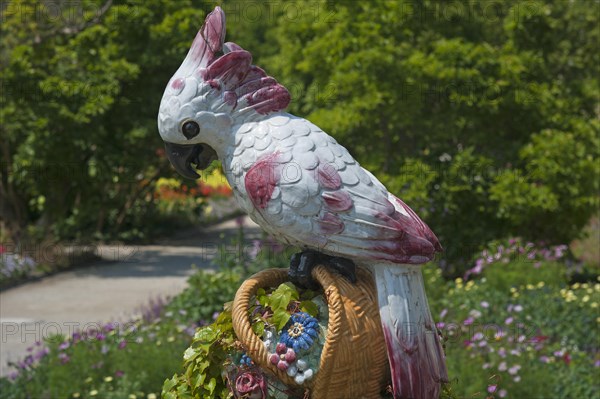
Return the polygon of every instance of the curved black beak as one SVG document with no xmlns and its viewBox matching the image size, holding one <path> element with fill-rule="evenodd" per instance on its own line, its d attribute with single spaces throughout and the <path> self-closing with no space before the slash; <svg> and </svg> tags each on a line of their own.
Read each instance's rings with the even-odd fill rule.
<svg viewBox="0 0 600 399">
<path fill-rule="evenodd" d="M 191 165 L 202 151 L 202 147 L 199 145 L 183 145 L 165 142 L 166 155 L 170 162 L 178 173 L 187 178 L 192 179 L 196 179 L 200 177 L 199 175 Z"/>
<path fill-rule="evenodd" d="M 165 142 L 166 155 L 170 162 L 178 173 L 187 178 L 197 180 L 200 176 L 192 165 L 195 164 L 197 169 L 204 169 L 209 166 L 211 162 L 217 159 L 215 151 L 209 146 L 202 144 L 196 144 L 184 145 Z"/>
</svg>

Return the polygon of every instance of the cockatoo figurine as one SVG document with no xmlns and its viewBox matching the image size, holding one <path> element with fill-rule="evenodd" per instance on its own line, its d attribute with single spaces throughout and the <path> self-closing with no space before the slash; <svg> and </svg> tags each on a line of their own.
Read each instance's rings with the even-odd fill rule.
<svg viewBox="0 0 600 399">
<path fill-rule="evenodd" d="M 290 100 L 288 91 L 260 68 L 251 64 L 252 55 L 233 42 L 225 43 L 225 14 L 218 6 L 207 18 L 194 40 L 184 61 L 168 83 L 160 104 L 158 126 L 169 160 L 180 174 L 191 179 L 199 178 L 194 168 L 205 169 L 215 158 L 221 161 L 227 179 L 239 204 L 258 225 L 278 239 L 301 248 L 302 252 L 292 258 L 290 276 L 302 284 L 310 286 L 310 270 L 317 263 L 328 265 L 354 281 L 354 266 L 369 268 L 375 279 L 381 318 L 392 376 L 393 393 L 396 398 L 432 399 L 439 396 L 441 383 L 448 380 L 442 346 L 428 306 L 420 265 L 429 261 L 442 249 L 434 233 L 404 202 L 392 194 L 368 171 L 364 169 L 335 139 L 307 120 L 284 112 Z"/>
</svg>

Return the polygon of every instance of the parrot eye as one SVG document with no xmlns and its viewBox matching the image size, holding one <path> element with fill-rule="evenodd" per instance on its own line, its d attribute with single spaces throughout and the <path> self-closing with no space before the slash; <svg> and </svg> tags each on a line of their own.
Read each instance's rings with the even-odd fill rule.
<svg viewBox="0 0 600 399">
<path fill-rule="evenodd" d="M 200 133 L 200 128 L 198 124 L 194 121 L 189 120 L 184 122 L 181 126 L 181 130 L 183 134 L 188 140 L 191 139 L 196 136 Z"/>
</svg>

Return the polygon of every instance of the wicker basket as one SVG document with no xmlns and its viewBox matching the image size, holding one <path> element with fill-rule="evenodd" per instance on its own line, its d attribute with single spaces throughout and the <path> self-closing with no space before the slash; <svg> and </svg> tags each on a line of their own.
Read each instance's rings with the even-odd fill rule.
<svg viewBox="0 0 600 399">
<path fill-rule="evenodd" d="M 309 390 L 311 399 L 379 398 L 389 381 L 389 368 L 377 303 L 375 288 L 371 274 L 363 269 L 357 268 L 357 284 L 352 284 L 346 279 L 318 265 L 313 271 L 312 276 L 321 286 L 327 299 L 329 314 L 328 332 L 321 356 L 319 369 L 314 379 L 302 386 Z M 288 280 L 286 269 L 268 269 L 260 272 L 247 279 L 237 291 L 233 305 L 233 326 L 236 334 L 255 363 L 265 370 L 268 370 L 289 387 L 299 387 L 292 378 L 269 363 L 267 350 L 260 338 L 253 333 L 248 314 L 249 302 L 259 288 L 275 287 Z"/>
</svg>

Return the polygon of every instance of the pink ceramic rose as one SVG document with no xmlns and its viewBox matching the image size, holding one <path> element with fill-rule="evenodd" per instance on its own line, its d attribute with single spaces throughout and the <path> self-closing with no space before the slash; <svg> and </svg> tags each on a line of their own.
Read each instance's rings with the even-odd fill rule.
<svg viewBox="0 0 600 399">
<path fill-rule="evenodd" d="M 235 380 L 235 397 L 241 399 L 267 399 L 267 384 L 263 374 L 254 370 L 247 370 L 238 375 Z"/>
</svg>

